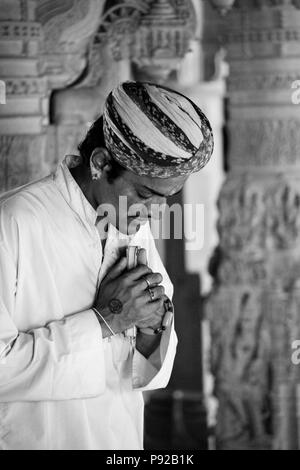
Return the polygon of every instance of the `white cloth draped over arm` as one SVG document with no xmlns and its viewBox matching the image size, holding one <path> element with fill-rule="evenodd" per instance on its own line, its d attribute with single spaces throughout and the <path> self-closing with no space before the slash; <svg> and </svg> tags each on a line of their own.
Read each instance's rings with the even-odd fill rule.
<svg viewBox="0 0 300 470">
<path fill-rule="evenodd" d="M 143 391 L 165 388 L 170 380 L 178 342 L 174 327 L 174 318 L 172 324 L 162 335 L 159 347 L 158 347 L 147 360 L 138 350 L 134 350 L 133 363 L 133 389 Z M 147 250 L 148 260 L 148 265 L 154 272 L 158 272 L 162 274 L 163 280 L 162 284 L 165 288 L 166 295 L 172 300 L 173 294 L 173 286 L 164 266 L 157 250 L 149 224 L 144 227 L 148 232 L 146 237 L 141 239 L 140 246 Z"/>
<path fill-rule="evenodd" d="M 95 396 L 104 392 L 105 386 L 105 368 L 101 329 L 93 310 L 88 310 L 68 316 L 59 321 L 54 321 L 42 327 L 33 329 L 29 331 L 18 331 L 14 321 L 14 313 L 15 295 L 18 288 L 18 226 L 12 215 L 6 213 L 2 208 L 0 214 L 0 402 L 58 400 L 65 400 Z M 37 298 L 40 293 L 36 292 Z"/>
</svg>

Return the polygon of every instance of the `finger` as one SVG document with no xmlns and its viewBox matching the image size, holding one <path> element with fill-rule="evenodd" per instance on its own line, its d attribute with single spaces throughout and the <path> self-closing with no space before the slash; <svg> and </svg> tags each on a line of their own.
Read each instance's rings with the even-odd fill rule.
<svg viewBox="0 0 300 470">
<path fill-rule="evenodd" d="M 144 276 L 144 278 L 146 281 L 147 287 L 155 286 L 159 284 L 163 281 L 163 278 L 161 274 L 159 273 L 151 273 L 151 274 Z"/>
<path fill-rule="evenodd" d="M 141 277 L 146 275 L 152 273 L 152 270 L 148 267 L 145 265 L 140 265 L 135 268 L 131 269 L 126 276 L 127 280 L 127 281 L 131 282 L 138 281 Z"/>
<path fill-rule="evenodd" d="M 154 273 L 152 274 L 146 275 L 139 279 L 136 284 L 134 288 L 134 293 L 137 295 L 142 293 L 149 288 L 154 287 L 161 283 L 162 279 L 162 276 L 158 273 Z M 167 298 L 168 297 L 164 296 L 165 297 Z"/>
<path fill-rule="evenodd" d="M 150 302 L 148 297 L 148 300 L 147 297 L 144 297 L 144 302 L 146 302 L 143 306 L 143 311 L 145 315 L 156 315 L 160 317 L 161 319 L 164 315 L 164 312 L 161 300 L 159 299 Z"/>
<path fill-rule="evenodd" d="M 161 322 L 164 317 L 165 315 L 164 309 L 160 307 L 156 309 L 155 314 L 160 318 Z"/>
<path fill-rule="evenodd" d="M 137 257 L 137 265 L 148 265 L 147 257 L 147 253 L 145 249 L 141 248 L 142 249 L 139 249 Z"/>
<path fill-rule="evenodd" d="M 107 281 L 108 280 L 112 280 L 115 279 L 121 275 L 123 273 L 127 266 L 127 259 L 124 257 L 122 257 L 115 263 L 106 276 Z"/>
<path fill-rule="evenodd" d="M 150 327 L 154 329 L 161 327 L 162 323 L 162 321 L 161 317 L 153 314 L 138 320 L 137 325 L 137 326 L 141 328 Z"/>
<path fill-rule="evenodd" d="M 145 292 L 145 296 L 146 294 L 148 297 L 149 302 L 153 302 L 157 300 L 161 300 L 161 306 L 163 302 L 162 296 L 164 295 L 165 291 L 164 287 L 162 286 L 157 286 L 155 287 L 148 288 Z"/>
<path fill-rule="evenodd" d="M 154 321 L 156 322 L 153 324 L 153 328 L 155 329 L 158 328 L 162 328 L 162 318 L 158 316 L 156 316 Z"/>
<path fill-rule="evenodd" d="M 156 301 L 149 302 L 149 293 L 147 297 L 147 295 L 139 296 L 137 299 L 137 303 L 140 309 L 140 316 L 144 318 L 145 317 L 147 317 L 155 315 L 163 316 L 163 312 L 159 312 L 162 311 L 162 306 L 163 302 L 159 299 L 155 300 Z"/>
<path fill-rule="evenodd" d="M 147 295 L 141 295 L 136 298 L 136 306 L 139 311 L 139 318 L 143 319 L 146 318 L 152 317 L 155 315 L 161 318 L 164 316 L 165 312 L 163 303 L 163 299 L 159 299 L 150 302 L 149 293 L 147 297 Z"/>
</svg>

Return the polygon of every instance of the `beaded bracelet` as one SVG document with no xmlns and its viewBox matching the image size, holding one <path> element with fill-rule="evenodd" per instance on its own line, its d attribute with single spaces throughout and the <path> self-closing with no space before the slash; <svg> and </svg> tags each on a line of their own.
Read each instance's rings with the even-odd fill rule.
<svg viewBox="0 0 300 470">
<path fill-rule="evenodd" d="M 173 318 L 173 307 L 172 310 L 169 310 L 165 313 L 162 324 L 159 328 L 155 329 L 149 328 L 141 328 L 138 330 L 147 335 L 157 335 L 161 333 L 167 329 L 170 325 Z"/>
</svg>

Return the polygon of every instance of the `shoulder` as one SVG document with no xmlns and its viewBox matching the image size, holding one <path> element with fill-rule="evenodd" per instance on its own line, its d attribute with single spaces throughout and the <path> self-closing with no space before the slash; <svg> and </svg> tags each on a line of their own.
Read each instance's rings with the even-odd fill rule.
<svg viewBox="0 0 300 470">
<path fill-rule="evenodd" d="M 38 215 L 51 197 L 51 193 L 56 190 L 53 182 L 53 178 L 50 174 L 50 176 L 8 192 L 0 196 L 0 210 L 1 224 L 13 220 L 20 223 L 24 220 L 28 221 L 28 217 L 33 217 Z"/>
<path fill-rule="evenodd" d="M 1 195 L 0 200 L 0 244 L 7 249 L 15 252 L 21 241 L 27 239 L 27 234 L 36 234 L 42 231 L 42 227 L 48 218 L 49 208 L 55 199 L 54 195 L 55 187 L 52 181 L 52 175 L 43 179 L 25 186 Z"/>
</svg>

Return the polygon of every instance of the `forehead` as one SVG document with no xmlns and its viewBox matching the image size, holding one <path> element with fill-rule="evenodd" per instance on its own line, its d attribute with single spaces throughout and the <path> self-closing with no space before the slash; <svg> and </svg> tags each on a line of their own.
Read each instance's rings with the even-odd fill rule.
<svg viewBox="0 0 300 470">
<path fill-rule="evenodd" d="M 124 178 L 128 183 L 137 187 L 141 187 L 145 186 L 147 187 L 165 194 L 168 194 L 170 190 L 176 189 L 180 189 L 188 178 L 188 175 L 165 178 L 160 178 L 147 176 L 143 175 L 144 176 L 138 175 L 129 170 L 124 173 Z"/>
</svg>

